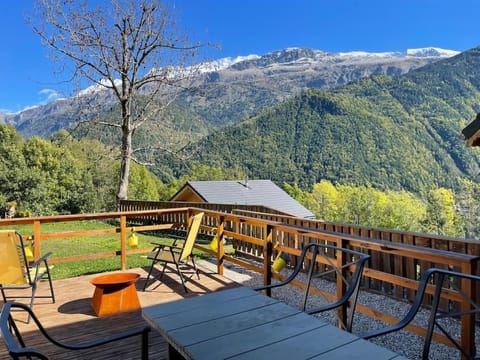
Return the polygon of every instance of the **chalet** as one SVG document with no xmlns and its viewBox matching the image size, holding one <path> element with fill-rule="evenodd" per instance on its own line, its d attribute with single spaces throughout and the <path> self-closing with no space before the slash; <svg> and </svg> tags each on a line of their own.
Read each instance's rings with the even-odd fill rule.
<svg viewBox="0 0 480 360">
<path fill-rule="evenodd" d="M 243 181 L 232 180 L 228 181 L 188 181 L 169 201 L 205 202 L 207 203 L 226 204 L 249 205 L 259 205 L 267 207 L 301 218 L 315 218 L 314 214 L 299 203 L 274 183 L 269 180 L 253 180 Z"/>
</svg>

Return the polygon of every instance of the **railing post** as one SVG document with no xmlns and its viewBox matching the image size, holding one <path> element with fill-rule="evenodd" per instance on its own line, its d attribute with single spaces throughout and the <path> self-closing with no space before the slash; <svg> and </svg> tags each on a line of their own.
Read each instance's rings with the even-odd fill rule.
<svg viewBox="0 0 480 360">
<path fill-rule="evenodd" d="M 127 216 L 124 215 L 120 216 L 120 242 L 121 248 L 120 252 L 121 270 L 126 270 L 126 243 L 127 235 L 126 237 L 127 232 L 126 225 L 126 217 Z"/>
<path fill-rule="evenodd" d="M 224 216 L 220 216 L 216 234 L 218 243 L 217 254 L 217 272 L 220 276 L 224 274 L 224 246 L 223 241 L 225 225 L 225 218 Z"/>
<path fill-rule="evenodd" d="M 33 237 L 35 245 L 34 246 L 34 259 L 38 259 L 41 255 L 41 224 L 39 220 L 35 220 L 33 223 Z"/>
<path fill-rule="evenodd" d="M 337 268 L 340 269 L 340 274 L 337 274 L 336 280 L 337 284 L 337 300 L 341 299 L 344 295 L 346 291 L 346 283 L 342 280 L 347 278 L 347 272 L 349 271 L 345 266 L 348 261 L 347 254 L 343 251 L 337 251 L 336 257 L 337 263 Z M 348 312 L 348 302 L 343 304 L 337 308 L 338 324 L 340 328 L 346 329 L 348 328 L 347 324 Z M 346 242 L 343 238 L 337 241 L 337 248 L 343 248 L 346 246 Z"/>
<path fill-rule="evenodd" d="M 272 242 L 273 234 L 273 228 L 271 225 L 267 225 L 264 229 L 263 235 L 264 239 L 263 254 L 264 281 L 264 285 L 270 285 L 272 276 L 271 264 L 271 260 L 273 252 L 273 246 Z M 271 297 L 271 289 L 266 289 L 266 295 Z"/>
<path fill-rule="evenodd" d="M 475 354 L 475 313 L 471 314 L 468 314 L 461 316 L 461 347 L 469 354 Z M 471 299 L 472 303 L 477 303 L 475 281 L 463 278 L 461 280 L 461 290 L 464 295 L 460 304 L 462 313 L 471 310 L 472 305 L 468 299 Z M 466 263 L 462 266 L 462 272 L 466 274 L 476 275 L 476 260 L 471 260 L 470 262 Z M 463 355 L 461 359 L 467 359 Z"/>
</svg>

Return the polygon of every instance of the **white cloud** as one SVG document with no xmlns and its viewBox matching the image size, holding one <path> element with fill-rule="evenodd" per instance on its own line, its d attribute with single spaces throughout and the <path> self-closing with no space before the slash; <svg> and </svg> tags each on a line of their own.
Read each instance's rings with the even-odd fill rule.
<svg viewBox="0 0 480 360">
<path fill-rule="evenodd" d="M 36 104 L 22 107 L 18 106 L 19 110 L 14 110 L 6 108 L 0 108 L 0 114 L 15 114 L 38 107 L 63 98 L 60 92 L 52 89 L 43 89 L 38 92 L 37 96 L 38 100 L 37 100 Z"/>
<path fill-rule="evenodd" d="M 39 103 L 42 105 L 62 98 L 61 94 L 57 91 L 52 89 L 43 89 L 39 92 L 40 98 L 40 99 Z"/>
</svg>

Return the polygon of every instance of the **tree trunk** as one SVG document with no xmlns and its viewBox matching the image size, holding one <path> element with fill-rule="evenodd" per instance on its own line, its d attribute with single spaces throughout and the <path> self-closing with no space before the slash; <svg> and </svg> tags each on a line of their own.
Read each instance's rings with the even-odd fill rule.
<svg viewBox="0 0 480 360">
<path fill-rule="evenodd" d="M 120 200 L 126 200 L 128 195 L 128 189 L 130 168 L 130 164 L 132 153 L 132 140 L 133 130 L 130 122 L 130 114 L 128 101 L 122 104 L 122 116 L 123 120 L 122 131 L 122 143 L 120 175 L 119 186 L 117 196 L 117 209 L 119 206 Z"/>
</svg>

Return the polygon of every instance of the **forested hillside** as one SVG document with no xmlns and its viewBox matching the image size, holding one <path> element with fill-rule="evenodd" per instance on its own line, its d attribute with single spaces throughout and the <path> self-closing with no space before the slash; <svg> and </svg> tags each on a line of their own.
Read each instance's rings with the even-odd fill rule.
<svg viewBox="0 0 480 360">
<path fill-rule="evenodd" d="M 115 210 L 116 200 L 115 196 L 118 185 L 119 163 L 115 161 L 116 151 L 95 140 L 84 139 L 75 141 L 63 130 L 49 140 L 34 137 L 24 140 L 11 125 L 0 124 L 0 217 L 4 217 L 9 210 L 8 216 L 23 216 L 97 212 Z M 144 167 L 134 164 L 130 176 L 129 194 L 130 198 L 157 200 L 165 190 L 163 184 Z"/>
<path fill-rule="evenodd" d="M 369 184 L 378 189 L 405 190 L 420 193 L 436 187 L 456 188 L 460 178 L 474 178 L 478 173 L 478 151 L 467 148 L 460 132 L 475 116 L 480 107 L 480 49 L 477 48 L 448 59 L 437 62 L 398 77 L 375 76 L 359 80 L 331 90 L 308 90 L 299 95 L 238 124 L 223 129 L 207 137 L 187 150 L 195 154 L 194 161 L 221 167 L 243 169 L 251 178 L 268 178 L 280 183 L 296 183 L 306 189 L 323 179 L 338 183 L 362 185 Z"/>
</svg>

